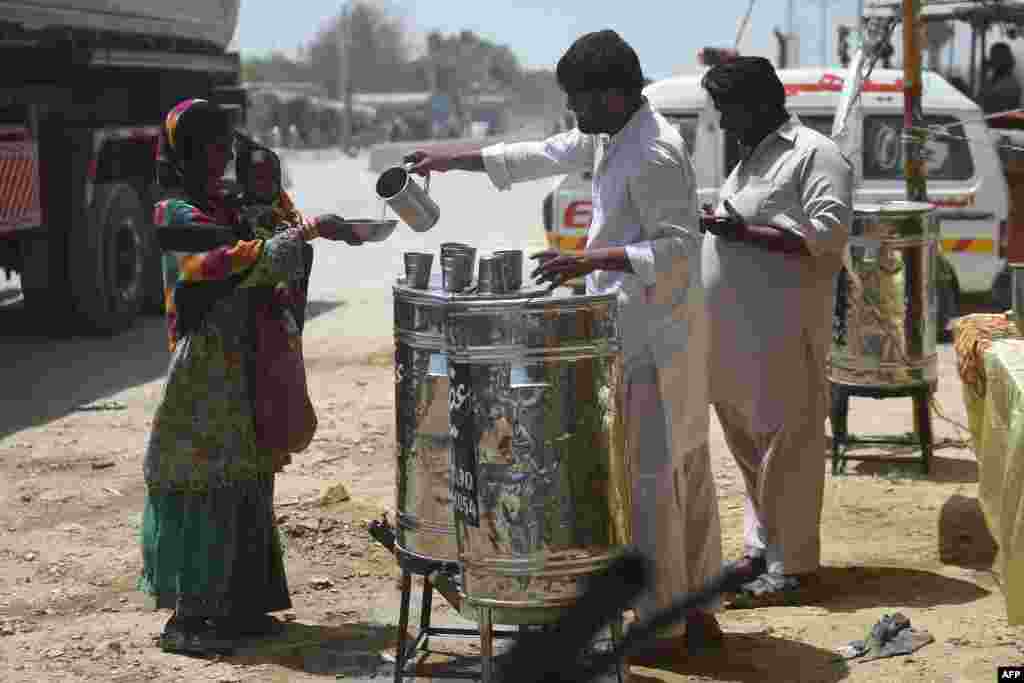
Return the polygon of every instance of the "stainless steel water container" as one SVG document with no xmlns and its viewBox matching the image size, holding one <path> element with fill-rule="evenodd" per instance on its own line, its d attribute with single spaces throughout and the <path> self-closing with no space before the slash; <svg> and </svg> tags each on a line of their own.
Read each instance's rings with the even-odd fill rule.
<svg viewBox="0 0 1024 683">
<path fill-rule="evenodd" d="M 445 306 L 448 298 L 438 289 L 419 290 L 400 283 L 393 287 L 395 348 L 395 389 L 397 480 L 397 545 L 406 553 L 431 559 L 456 562 L 457 550 L 450 498 L 450 437 L 448 419 L 448 398 L 449 388 L 447 358 L 445 351 Z"/>
<path fill-rule="evenodd" d="M 413 288 L 408 281 L 400 281 L 393 287 L 395 351 L 396 481 L 397 545 L 407 554 L 434 560 L 456 562 L 458 557 L 451 500 L 451 475 L 449 412 L 449 372 L 445 330 L 445 316 L 451 301 L 474 301 L 478 295 L 446 292 L 440 277 L 432 277 L 426 289 Z"/>
<path fill-rule="evenodd" d="M 937 301 L 936 278 L 941 224 L 932 204 L 899 201 L 873 205 L 856 205 L 849 244 L 849 259 L 837 278 L 832 341 L 827 375 L 833 383 L 864 386 L 897 387 L 937 381 Z"/>
<path fill-rule="evenodd" d="M 447 308 L 445 327 L 450 369 L 449 417 L 452 435 L 452 486 L 455 523 L 465 602 L 473 608 L 493 611 L 493 623 L 543 623 L 579 597 L 585 579 L 603 568 L 631 539 L 629 468 L 625 455 L 619 392 L 622 364 L 616 295 L 531 297 L 527 291 L 516 298 L 460 300 L 454 297 Z"/>
</svg>

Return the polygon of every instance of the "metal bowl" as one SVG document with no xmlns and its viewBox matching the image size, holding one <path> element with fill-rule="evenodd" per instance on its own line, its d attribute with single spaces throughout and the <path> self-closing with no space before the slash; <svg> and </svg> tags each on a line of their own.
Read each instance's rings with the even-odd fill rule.
<svg viewBox="0 0 1024 683">
<path fill-rule="evenodd" d="M 347 219 L 342 222 L 351 227 L 355 236 L 365 242 L 380 242 L 386 240 L 394 231 L 398 221 L 394 219 Z"/>
</svg>

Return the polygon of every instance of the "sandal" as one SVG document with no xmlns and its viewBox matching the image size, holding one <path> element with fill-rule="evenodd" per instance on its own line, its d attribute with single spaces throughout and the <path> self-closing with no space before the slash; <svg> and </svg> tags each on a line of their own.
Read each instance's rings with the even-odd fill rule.
<svg viewBox="0 0 1024 683">
<path fill-rule="evenodd" d="M 723 587 L 723 593 L 738 593 L 742 591 L 745 585 L 755 581 L 767 571 L 767 563 L 764 556 L 754 556 L 746 555 L 739 560 L 726 563 L 722 569 L 730 575 Z"/>
<path fill-rule="evenodd" d="M 804 585 L 800 576 L 766 572 L 754 580 L 743 585 L 733 604 L 734 607 L 749 608 L 761 606 L 786 605 L 796 604 Z"/>
<path fill-rule="evenodd" d="M 169 653 L 200 655 L 228 655 L 233 652 L 234 644 L 232 640 L 228 638 L 205 618 L 201 617 L 180 617 L 173 615 L 167 623 L 158 640 L 160 649 Z"/>
</svg>

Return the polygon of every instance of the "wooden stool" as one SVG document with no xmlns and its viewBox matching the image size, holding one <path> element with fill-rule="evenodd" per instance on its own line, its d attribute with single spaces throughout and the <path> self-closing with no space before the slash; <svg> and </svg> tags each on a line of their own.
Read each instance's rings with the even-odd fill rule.
<svg viewBox="0 0 1024 683">
<path fill-rule="evenodd" d="M 832 474 L 837 475 L 844 471 L 847 460 L 890 462 L 900 462 L 909 460 L 904 458 L 889 458 L 878 456 L 855 456 L 846 454 L 849 446 L 863 444 L 896 445 L 915 445 L 921 448 L 921 459 L 909 459 L 920 463 L 924 474 L 929 472 L 933 446 L 930 400 L 936 386 L 936 382 L 922 382 L 895 387 L 848 385 L 830 381 L 831 397 L 831 421 L 833 437 L 832 452 Z M 848 434 L 848 421 L 849 399 L 853 396 L 880 399 L 900 397 L 912 397 L 914 404 L 914 437 L 887 436 L 859 437 Z"/>
</svg>

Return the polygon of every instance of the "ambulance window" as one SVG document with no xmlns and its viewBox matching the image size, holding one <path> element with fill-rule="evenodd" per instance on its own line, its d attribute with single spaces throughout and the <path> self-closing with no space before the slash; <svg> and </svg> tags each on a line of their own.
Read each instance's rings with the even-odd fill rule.
<svg viewBox="0 0 1024 683">
<path fill-rule="evenodd" d="M 925 147 L 925 162 L 927 178 L 934 180 L 967 180 L 974 176 L 973 161 L 963 127 L 952 116 L 926 116 L 924 122 L 925 126 L 943 126 L 950 136 L 946 138 L 930 138 Z M 865 118 L 863 147 L 864 153 L 864 178 L 869 179 L 899 179 L 903 177 L 903 159 L 901 137 L 903 121 L 902 115 L 889 116 L 869 116 Z"/>
<path fill-rule="evenodd" d="M 695 150 L 698 117 L 695 115 L 676 115 L 668 114 L 664 117 L 674 125 L 685 140 L 688 154 L 693 155 Z"/>
</svg>

